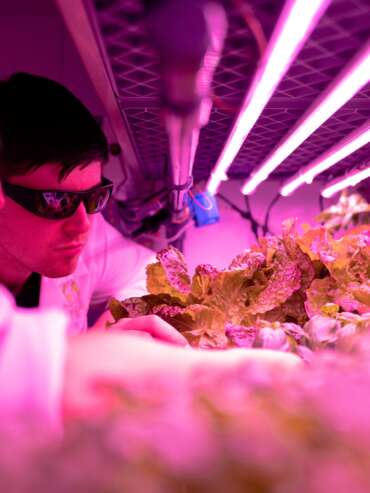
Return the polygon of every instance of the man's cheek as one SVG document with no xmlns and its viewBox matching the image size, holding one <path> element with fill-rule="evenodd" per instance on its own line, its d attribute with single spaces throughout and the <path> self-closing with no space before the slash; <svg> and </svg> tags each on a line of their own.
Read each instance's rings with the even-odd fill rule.
<svg viewBox="0 0 370 493">
<path fill-rule="evenodd" d="M 4 205 L 5 201 L 5 200 L 2 188 L 1 181 L 0 182 L 0 209 L 2 209 Z"/>
</svg>

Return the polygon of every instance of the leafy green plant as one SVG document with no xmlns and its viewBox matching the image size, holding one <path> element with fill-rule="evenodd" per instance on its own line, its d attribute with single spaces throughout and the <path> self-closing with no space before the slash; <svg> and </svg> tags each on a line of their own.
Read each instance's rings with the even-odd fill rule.
<svg viewBox="0 0 370 493">
<path fill-rule="evenodd" d="M 323 319 L 328 318 L 334 321 L 338 331 L 343 325 L 339 318 L 341 313 L 351 313 L 360 317 L 370 311 L 370 236 L 366 233 L 350 235 L 336 240 L 325 227 L 306 230 L 303 234 L 298 234 L 294 220 L 287 220 L 283 224 L 281 237 L 271 236 L 260 238 L 258 244 L 238 255 L 226 269 L 220 270 L 208 264 L 199 265 L 191 278 L 183 254 L 171 246 L 157 254 L 157 262 L 147 267 L 147 286 L 149 295 L 120 301 L 111 299 L 110 309 L 116 322 L 121 318 L 152 314 L 156 314 L 179 330 L 194 347 L 221 349 L 235 346 L 250 347 L 265 347 L 301 353 L 303 347 L 314 348 L 321 347 L 323 343 L 318 344 L 313 335 L 318 332 L 307 325 L 312 318 L 318 316 L 324 325 Z M 364 324 L 358 322 L 356 327 L 368 326 L 369 322 L 367 318 Z"/>
<path fill-rule="evenodd" d="M 337 203 L 329 207 L 323 211 L 315 219 L 328 229 L 335 231 L 342 229 L 344 230 L 360 224 L 369 224 L 370 220 L 370 205 L 360 194 L 356 193 L 348 194 L 345 190 L 341 195 Z"/>
</svg>

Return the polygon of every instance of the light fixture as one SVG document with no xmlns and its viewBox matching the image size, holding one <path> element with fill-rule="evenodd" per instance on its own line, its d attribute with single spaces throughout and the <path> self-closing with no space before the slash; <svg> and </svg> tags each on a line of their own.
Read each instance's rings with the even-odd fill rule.
<svg viewBox="0 0 370 493">
<path fill-rule="evenodd" d="M 226 173 L 249 133 L 278 85 L 292 63 L 321 16 L 332 0 L 288 0 L 285 4 L 260 64 L 257 69 L 249 89 L 243 102 L 238 116 L 207 184 L 207 191 L 215 195 L 221 181 L 227 179 Z"/>
<path fill-rule="evenodd" d="M 370 166 L 361 170 L 353 173 L 349 175 L 344 178 L 343 177 L 333 182 L 321 191 L 321 195 L 325 198 L 329 198 L 338 192 L 350 186 L 354 186 L 366 179 L 370 177 Z"/>
<path fill-rule="evenodd" d="M 247 180 L 242 189 L 242 193 L 247 194 L 252 193 L 261 182 L 267 179 L 268 176 L 314 132 L 340 108 L 346 103 L 370 80 L 370 40 L 364 47 L 320 96 L 316 100 L 282 141 L 266 158 L 255 173 Z"/>
<path fill-rule="evenodd" d="M 337 144 L 321 155 L 311 163 L 303 170 L 298 173 L 294 176 L 281 188 L 280 193 L 283 197 L 289 195 L 304 183 L 311 183 L 316 176 L 329 168 L 370 142 L 370 120 L 367 120 L 363 125 L 348 135 Z"/>
</svg>

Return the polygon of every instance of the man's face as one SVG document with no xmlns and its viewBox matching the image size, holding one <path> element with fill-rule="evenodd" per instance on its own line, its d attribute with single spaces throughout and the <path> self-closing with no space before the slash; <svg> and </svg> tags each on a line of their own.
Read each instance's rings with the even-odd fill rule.
<svg viewBox="0 0 370 493">
<path fill-rule="evenodd" d="M 93 216 L 86 213 L 85 207 L 82 202 L 73 216 L 59 220 L 53 220 L 39 217 L 23 208 L 7 196 L 0 189 L 0 255 L 2 251 L 10 261 L 24 270 L 36 272 L 48 277 L 62 277 L 70 274 L 75 270 L 79 256 L 87 240 L 91 223 Z M 77 167 L 63 180 L 59 181 L 59 167 L 52 164 L 46 164 L 26 175 L 10 177 L 7 181 L 13 184 L 33 189 L 48 189 L 66 191 L 83 191 L 95 187 L 101 183 L 101 162 L 93 162 L 83 169 Z"/>
</svg>

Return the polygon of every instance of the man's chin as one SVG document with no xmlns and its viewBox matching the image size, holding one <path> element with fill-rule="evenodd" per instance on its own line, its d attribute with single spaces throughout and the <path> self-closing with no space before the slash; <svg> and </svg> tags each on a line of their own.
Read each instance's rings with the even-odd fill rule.
<svg viewBox="0 0 370 493">
<path fill-rule="evenodd" d="M 51 268 L 44 269 L 43 274 L 45 276 L 51 278 L 58 278 L 65 277 L 74 273 L 76 269 L 78 260 L 78 256 L 77 258 L 72 260 L 61 262 L 56 266 L 54 266 Z"/>
</svg>

